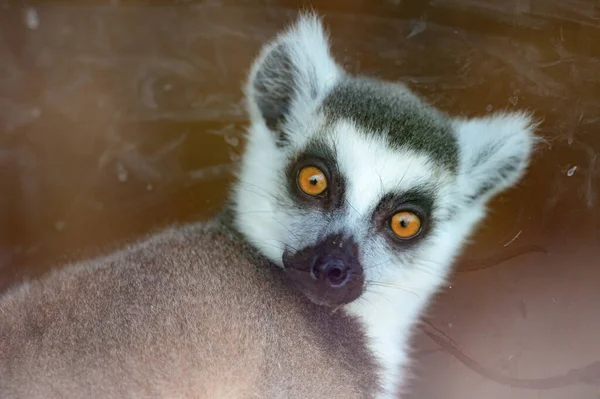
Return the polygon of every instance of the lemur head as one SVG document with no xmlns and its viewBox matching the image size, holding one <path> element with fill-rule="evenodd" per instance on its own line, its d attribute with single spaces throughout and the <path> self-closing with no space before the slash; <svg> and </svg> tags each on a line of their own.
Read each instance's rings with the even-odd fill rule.
<svg viewBox="0 0 600 399">
<path fill-rule="evenodd" d="M 376 286 L 399 285 L 414 292 L 430 294 L 442 283 L 455 256 L 477 222 L 484 217 L 487 200 L 518 181 L 527 167 L 535 140 L 532 121 L 525 113 L 501 114 L 468 120 L 449 117 L 428 105 L 402 85 L 348 74 L 331 58 L 327 37 L 318 18 L 313 15 L 302 15 L 298 21 L 264 47 L 251 69 L 246 91 L 251 124 L 234 197 L 237 228 L 266 256 L 285 269 L 305 294 L 316 303 L 331 306 L 346 305 Z"/>
</svg>

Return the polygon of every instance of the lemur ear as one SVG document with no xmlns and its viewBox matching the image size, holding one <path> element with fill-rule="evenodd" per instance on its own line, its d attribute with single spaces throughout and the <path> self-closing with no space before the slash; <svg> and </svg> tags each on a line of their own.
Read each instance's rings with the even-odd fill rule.
<svg viewBox="0 0 600 399">
<path fill-rule="evenodd" d="M 310 118 L 310 113 L 324 96 L 328 88 L 338 80 L 342 72 L 331 56 L 327 36 L 320 20 L 315 14 L 309 13 L 300 15 L 296 22 L 269 43 L 263 47 L 252 67 L 246 89 L 248 104 L 253 123 L 264 122 L 267 128 L 276 134 L 282 141 L 286 141 L 284 127 L 298 123 L 306 123 Z"/>
<path fill-rule="evenodd" d="M 455 121 L 455 131 L 457 135 L 460 150 L 459 184 L 462 192 L 468 201 L 486 201 L 503 190 L 513 185 L 521 178 L 528 166 L 534 147 L 541 140 L 533 134 L 538 124 L 527 113 L 501 113 L 487 117 Z"/>
</svg>

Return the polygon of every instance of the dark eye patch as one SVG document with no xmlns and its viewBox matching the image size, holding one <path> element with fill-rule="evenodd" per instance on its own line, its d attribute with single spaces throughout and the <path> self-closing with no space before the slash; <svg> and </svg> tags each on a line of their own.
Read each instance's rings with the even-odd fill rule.
<svg viewBox="0 0 600 399">
<path fill-rule="evenodd" d="M 424 236 L 430 228 L 432 223 L 431 215 L 434 207 L 434 191 L 426 188 L 419 188 L 403 192 L 390 192 L 383 196 L 378 204 L 373 211 L 372 218 L 373 225 L 377 231 L 382 233 L 392 242 L 404 245 L 408 245 L 415 242 L 420 238 Z M 421 223 L 421 232 L 414 239 L 408 240 L 399 240 L 391 230 L 390 223 L 392 216 L 400 211 L 409 211 L 416 214 L 419 218 Z"/>
<path fill-rule="evenodd" d="M 305 149 L 291 158 L 285 173 L 289 191 L 292 197 L 302 205 L 317 206 L 325 209 L 332 210 L 339 208 L 342 204 L 346 185 L 344 177 L 340 174 L 335 151 L 331 147 L 318 140 L 313 140 L 307 144 Z M 327 190 L 321 195 L 314 197 L 307 196 L 298 188 L 297 181 L 298 173 L 302 168 L 308 166 L 314 166 L 321 170 L 325 175 L 327 180 Z"/>
</svg>

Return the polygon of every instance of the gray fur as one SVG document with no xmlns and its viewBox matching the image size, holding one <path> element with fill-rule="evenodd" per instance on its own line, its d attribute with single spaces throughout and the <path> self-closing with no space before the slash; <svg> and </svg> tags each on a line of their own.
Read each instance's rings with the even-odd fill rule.
<svg viewBox="0 0 600 399">
<path fill-rule="evenodd" d="M 351 317 L 312 304 L 288 283 L 283 274 L 235 237 L 222 233 L 219 225 L 199 225 L 165 231 L 106 258 L 69 266 L 5 293 L 0 299 L 0 397 L 4 399 L 21 398 L 122 398 L 143 397 L 214 398 L 371 398 L 377 386 L 375 362 L 365 348 L 362 327 Z"/>
<path fill-rule="evenodd" d="M 284 44 L 280 44 L 271 51 L 265 59 L 265 67 L 259 70 L 253 83 L 256 94 L 256 101 L 267 126 L 271 130 L 280 134 L 280 142 L 285 143 L 285 136 L 281 130 L 289 111 L 290 105 L 294 95 L 296 83 L 295 78 L 296 72 L 289 55 Z"/>
<path fill-rule="evenodd" d="M 516 156 L 512 156 L 507 158 L 503 164 L 499 166 L 496 172 L 489 176 L 487 180 L 480 183 L 475 195 L 468 197 L 470 201 L 476 200 L 487 193 L 518 170 L 522 164 L 522 159 Z M 483 155 L 480 162 L 485 162 Z"/>
<path fill-rule="evenodd" d="M 359 125 L 365 132 L 386 135 L 391 146 L 398 148 L 410 148 L 417 151 L 425 152 L 442 165 L 453 171 L 458 168 L 458 145 L 449 120 L 438 111 L 426 105 L 423 101 L 399 84 L 395 84 L 365 77 L 353 77 L 347 76 L 336 85 L 324 100 L 322 107 L 328 118 L 336 120 L 343 118 L 348 119 Z"/>
</svg>

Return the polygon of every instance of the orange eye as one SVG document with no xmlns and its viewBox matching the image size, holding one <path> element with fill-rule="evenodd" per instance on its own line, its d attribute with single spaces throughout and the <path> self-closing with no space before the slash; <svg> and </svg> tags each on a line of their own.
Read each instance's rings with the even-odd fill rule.
<svg viewBox="0 0 600 399">
<path fill-rule="evenodd" d="M 321 170 L 316 167 L 312 166 L 308 166 L 301 169 L 298 175 L 298 184 L 301 190 L 305 193 L 311 196 L 316 196 L 322 194 L 327 188 L 327 180 L 325 174 Z"/>
<path fill-rule="evenodd" d="M 399 237 L 404 239 L 411 238 L 415 236 L 419 233 L 421 226 L 421 222 L 418 216 L 412 212 L 406 211 L 401 211 L 392 216 L 391 221 L 391 228 L 394 233 Z"/>
</svg>

